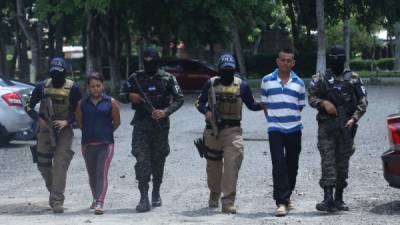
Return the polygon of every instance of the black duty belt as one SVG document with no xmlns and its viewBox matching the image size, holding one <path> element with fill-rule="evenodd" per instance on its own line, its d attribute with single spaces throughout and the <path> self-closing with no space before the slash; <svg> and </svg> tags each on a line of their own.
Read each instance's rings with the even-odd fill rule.
<svg viewBox="0 0 400 225">
<path fill-rule="evenodd" d="M 241 125 L 240 121 L 232 121 L 226 122 L 224 121 L 219 124 L 218 125 L 218 129 L 222 129 L 234 127 L 237 127 Z M 207 123 L 206 125 L 206 129 L 212 129 L 211 125 Z"/>
</svg>

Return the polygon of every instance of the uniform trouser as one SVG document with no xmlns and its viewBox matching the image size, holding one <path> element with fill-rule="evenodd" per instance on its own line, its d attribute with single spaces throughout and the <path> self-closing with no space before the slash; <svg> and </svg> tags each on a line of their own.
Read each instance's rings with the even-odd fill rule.
<svg viewBox="0 0 400 225">
<path fill-rule="evenodd" d="M 291 133 L 287 134 L 279 132 L 269 132 L 269 143 L 272 163 L 273 167 L 272 171 L 273 177 L 273 197 L 277 205 L 282 204 L 287 204 L 295 187 L 298 168 L 299 157 L 301 150 L 301 131 Z"/>
<path fill-rule="evenodd" d="M 57 142 L 56 147 L 51 147 L 50 136 L 48 129 L 40 128 L 38 135 L 37 134 L 38 144 L 37 148 L 38 154 L 38 163 L 37 161 L 38 168 L 45 182 L 47 188 L 50 193 L 50 201 L 56 203 L 60 203 L 62 204 L 65 198 L 64 193 L 66 184 L 67 172 L 71 161 L 73 157 L 74 153 L 71 149 L 73 134 L 72 128 L 68 126 L 63 129 L 58 133 L 56 134 L 57 138 Z"/>
<path fill-rule="evenodd" d="M 163 177 L 165 161 L 170 151 L 168 139 L 169 130 L 168 128 L 160 129 L 159 128 L 151 129 L 143 126 L 135 125 L 133 130 L 132 139 L 132 153 L 136 160 L 135 168 L 136 178 L 140 183 L 148 183 L 152 175 L 153 184 L 161 185 Z"/>
<path fill-rule="evenodd" d="M 343 188 L 347 187 L 346 179 L 348 178 L 349 162 L 350 158 L 355 150 L 353 144 L 354 136 L 352 136 L 350 131 L 342 132 L 343 131 L 330 132 L 325 123 L 319 123 L 318 132 L 318 141 L 317 145 L 321 156 L 321 170 L 322 168 L 321 178 L 319 183 L 322 188 L 330 187 Z"/>
<path fill-rule="evenodd" d="M 99 204 L 103 207 L 105 197 L 108 187 L 108 173 L 114 151 L 114 144 L 102 144 L 92 145 L 82 145 L 82 152 L 85 162 L 87 170 L 89 177 L 89 182 L 93 198 Z"/>
<path fill-rule="evenodd" d="M 213 153 L 220 152 L 222 155 L 222 160 L 215 160 L 207 159 L 207 178 L 208 186 L 211 192 L 223 193 L 223 197 L 221 199 L 222 204 L 234 204 L 236 195 L 236 189 L 239 171 L 243 158 L 243 146 L 242 127 L 232 127 L 220 130 L 217 137 L 213 136 L 211 129 L 205 129 L 204 134 L 204 140 L 205 144 Z"/>
</svg>

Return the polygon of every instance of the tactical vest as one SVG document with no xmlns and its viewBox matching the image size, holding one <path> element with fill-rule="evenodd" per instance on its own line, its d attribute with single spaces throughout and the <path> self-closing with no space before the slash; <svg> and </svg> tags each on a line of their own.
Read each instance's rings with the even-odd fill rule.
<svg viewBox="0 0 400 225">
<path fill-rule="evenodd" d="M 356 109 L 357 104 L 357 100 L 355 94 L 354 85 L 351 83 L 352 73 L 351 71 L 344 71 L 343 76 L 343 80 L 339 80 L 335 79 L 333 73 L 328 71 L 324 78 L 322 89 L 322 97 L 332 102 L 336 107 L 340 107 L 340 106 L 344 107 L 348 115 L 353 114 Z"/>
<path fill-rule="evenodd" d="M 212 101 L 212 88 L 214 88 L 216 97 L 216 102 L 217 110 L 222 120 L 241 120 L 242 116 L 242 99 L 240 94 L 240 88 L 242 80 L 238 77 L 234 77 L 234 80 L 231 85 L 225 86 L 220 83 L 219 77 L 212 77 L 211 80 L 211 86 L 208 92 L 208 102 L 211 103 Z"/>
<path fill-rule="evenodd" d="M 54 113 L 54 119 L 61 120 L 67 120 L 69 114 L 70 106 L 70 101 L 69 97 L 70 91 L 73 85 L 73 81 L 71 80 L 66 79 L 66 80 L 63 86 L 59 88 L 54 88 L 52 84 L 52 79 L 50 78 L 44 81 L 43 99 L 46 98 L 51 98 L 52 102 L 52 106 Z M 44 113 L 45 115 L 45 110 L 48 106 L 46 105 L 46 101 L 41 101 L 40 110 L 39 108 L 40 113 Z"/>
<path fill-rule="evenodd" d="M 137 79 L 144 93 L 149 97 L 153 104 L 154 108 L 162 109 L 167 107 L 168 106 L 170 101 L 170 97 L 168 93 L 168 87 L 169 77 L 164 71 L 160 70 L 159 70 L 155 76 L 152 79 L 145 74 L 141 72 L 137 72 Z"/>
</svg>

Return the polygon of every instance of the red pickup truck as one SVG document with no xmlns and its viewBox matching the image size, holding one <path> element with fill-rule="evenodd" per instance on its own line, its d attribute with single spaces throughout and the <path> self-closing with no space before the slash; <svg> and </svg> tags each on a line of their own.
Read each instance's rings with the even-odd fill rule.
<svg viewBox="0 0 400 225">
<path fill-rule="evenodd" d="M 390 149 L 383 154 L 382 156 L 384 175 L 384 177 L 391 187 L 400 188 L 400 113 L 395 114 L 387 116 L 387 124 L 389 135 Z"/>
</svg>

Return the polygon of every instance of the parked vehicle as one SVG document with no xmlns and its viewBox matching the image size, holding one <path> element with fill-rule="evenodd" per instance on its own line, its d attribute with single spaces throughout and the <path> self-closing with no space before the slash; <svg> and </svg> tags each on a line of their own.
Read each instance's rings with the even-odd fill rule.
<svg viewBox="0 0 400 225">
<path fill-rule="evenodd" d="M 33 84 L 16 80 L 8 79 L 4 77 L 0 77 L 0 87 L 3 91 L 8 90 L 8 91 L 16 94 L 15 98 L 21 97 L 20 99 L 15 101 L 21 101 L 21 107 L 19 104 L 11 106 L 4 104 L 4 98 L 0 97 L 0 102 L 2 102 L 0 112 L 0 144 L 6 144 L 14 138 L 23 140 L 34 139 L 36 134 L 36 125 L 25 112 L 23 109 L 23 107 L 29 99 L 33 90 L 35 86 Z M 17 119 L 20 124 L 15 124 L 15 126 L 11 128 L 7 128 L 5 125 L 11 116 L 11 121 Z M 28 121 L 28 126 L 24 125 Z M 13 113 L 16 109 L 17 113 Z"/>
<path fill-rule="evenodd" d="M 29 130 L 32 125 L 32 120 L 27 114 L 23 108 L 23 101 L 21 96 L 14 88 L 2 87 L 0 85 L 0 146 L 7 144 L 13 139 L 15 134 L 20 131 Z"/>
<path fill-rule="evenodd" d="M 0 87 L 5 87 L 16 92 L 17 93 L 22 97 L 22 101 L 23 105 L 28 101 L 33 90 L 35 86 L 32 84 L 25 82 L 14 80 L 9 79 L 2 77 L 0 77 Z"/>
<path fill-rule="evenodd" d="M 390 149 L 383 154 L 382 156 L 384 175 L 384 177 L 391 187 L 400 188 L 400 113 L 395 114 L 387 116 L 387 124 L 389 135 Z"/>
<path fill-rule="evenodd" d="M 188 91 L 200 91 L 205 83 L 209 78 L 217 75 L 217 69 L 212 65 L 202 62 L 196 60 L 186 59 L 178 59 L 162 63 L 161 68 L 175 76 L 179 84 L 183 91 L 187 92 Z"/>
</svg>

